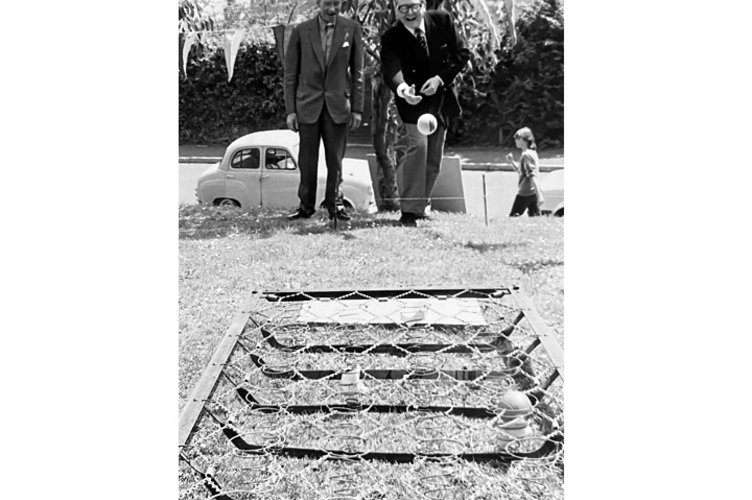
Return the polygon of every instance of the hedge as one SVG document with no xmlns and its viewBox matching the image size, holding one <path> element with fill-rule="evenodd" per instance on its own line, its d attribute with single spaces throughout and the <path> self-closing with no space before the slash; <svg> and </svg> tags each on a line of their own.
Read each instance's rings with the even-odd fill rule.
<svg viewBox="0 0 752 500">
<path fill-rule="evenodd" d="M 499 61 L 491 75 L 483 75 L 470 70 L 464 77 L 464 82 L 474 81 L 474 85 L 464 84 L 460 86 L 460 100 L 463 110 L 462 118 L 451 123 L 447 136 L 447 145 L 497 145 L 501 134 L 504 146 L 513 146 L 512 135 L 516 129 L 525 126 L 532 128 L 540 147 L 562 147 L 564 140 L 564 36 L 563 14 L 559 0 L 542 0 L 533 11 L 525 12 L 517 23 L 518 42 L 514 48 L 501 50 L 497 54 Z M 274 46 L 268 43 L 246 43 L 239 48 L 232 80 L 227 82 L 227 69 L 222 48 L 212 48 L 197 58 L 193 52 L 187 64 L 187 78 L 181 75 L 179 86 L 179 139 L 181 144 L 222 144 L 253 131 L 285 127 L 282 66 Z"/>
<path fill-rule="evenodd" d="M 180 76 L 179 91 L 179 139 L 181 144 L 210 144 L 227 143 L 241 136 L 254 131 L 286 127 L 283 94 L 283 77 L 281 65 L 275 47 L 270 44 L 255 44 L 243 43 L 238 51 L 232 80 L 228 82 L 225 57 L 222 49 L 211 50 L 202 57 L 189 57 L 186 71 L 187 77 Z"/>
</svg>

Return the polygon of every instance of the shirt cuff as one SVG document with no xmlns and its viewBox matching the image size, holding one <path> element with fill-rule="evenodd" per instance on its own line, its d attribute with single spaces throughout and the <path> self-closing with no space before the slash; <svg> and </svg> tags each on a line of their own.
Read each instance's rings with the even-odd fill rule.
<svg viewBox="0 0 752 500">
<path fill-rule="evenodd" d="M 444 86 L 444 82 L 442 78 L 438 75 L 436 75 L 439 80 L 440 80 L 442 88 Z"/>
<path fill-rule="evenodd" d="M 398 96 L 404 99 L 404 92 L 410 87 L 405 83 L 404 82 L 399 84 L 397 88 L 397 92 L 396 92 Z"/>
</svg>

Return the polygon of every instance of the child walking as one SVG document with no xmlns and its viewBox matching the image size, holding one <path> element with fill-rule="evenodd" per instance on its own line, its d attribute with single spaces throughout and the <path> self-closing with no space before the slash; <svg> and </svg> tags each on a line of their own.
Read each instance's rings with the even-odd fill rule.
<svg viewBox="0 0 752 500">
<path fill-rule="evenodd" d="M 509 153 L 506 158 L 512 165 L 519 175 L 518 190 L 510 215 L 512 217 L 520 216 L 527 210 L 529 216 L 540 216 L 540 207 L 544 202 L 544 198 L 540 189 L 538 159 L 534 137 L 532 132 L 527 126 L 518 130 L 514 135 L 516 147 L 522 150 L 519 164 L 515 163 L 513 154 Z"/>
</svg>

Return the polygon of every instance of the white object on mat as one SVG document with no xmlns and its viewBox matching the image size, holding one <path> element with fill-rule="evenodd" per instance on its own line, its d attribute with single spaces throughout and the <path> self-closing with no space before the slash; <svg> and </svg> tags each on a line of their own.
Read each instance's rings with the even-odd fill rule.
<svg viewBox="0 0 752 500">
<path fill-rule="evenodd" d="M 312 301 L 304 303 L 297 322 L 316 323 L 342 323 L 347 324 L 388 323 L 409 324 L 487 325 L 487 321 L 483 315 L 481 305 L 476 299 L 412 299 L 379 301 L 371 300 Z"/>
</svg>

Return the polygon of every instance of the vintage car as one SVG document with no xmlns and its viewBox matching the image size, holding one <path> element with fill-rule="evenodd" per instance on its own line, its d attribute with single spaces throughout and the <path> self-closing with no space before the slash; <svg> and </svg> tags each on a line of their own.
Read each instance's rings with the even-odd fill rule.
<svg viewBox="0 0 752 500">
<path fill-rule="evenodd" d="M 558 170 L 554 170 L 546 174 L 541 176 L 541 188 L 544 198 L 544 203 L 541 208 L 542 213 L 547 214 L 552 214 L 555 216 L 564 216 L 564 168 Z"/>
<path fill-rule="evenodd" d="M 199 203 L 220 206 L 233 206 L 243 208 L 257 207 L 288 208 L 293 209 L 299 205 L 298 190 L 300 175 L 298 164 L 299 144 L 299 134 L 289 130 L 272 130 L 249 134 L 237 139 L 228 146 L 221 161 L 208 168 L 200 177 L 197 183 L 196 194 Z M 368 213 L 376 213 L 377 207 L 367 160 L 343 158 L 341 189 L 346 210 Z M 317 206 L 323 203 L 327 171 L 322 143 L 319 154 Z"/>
</svg>

